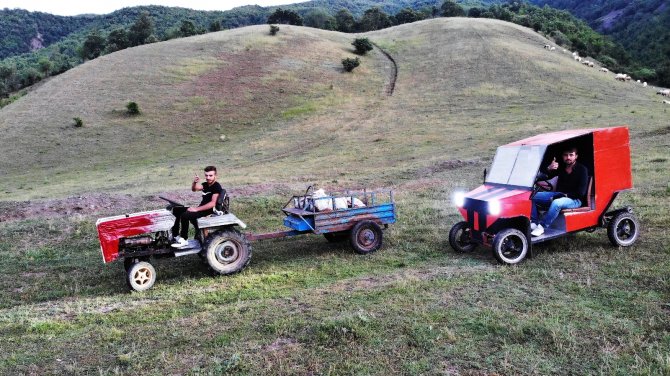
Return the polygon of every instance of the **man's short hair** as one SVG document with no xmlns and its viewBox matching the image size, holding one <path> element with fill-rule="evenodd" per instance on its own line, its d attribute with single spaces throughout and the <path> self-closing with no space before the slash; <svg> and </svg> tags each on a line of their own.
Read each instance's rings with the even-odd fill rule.
<svg viewBox="0 0 670 376">
<path fill-rule="evenodd" d="M 577 153 L 578 155 L 578 148 L 574 145 L 566 145 L 566 146 L 562 148 L 562 153 L 574 151 L 576 155 Z"/>
<path fill-rule="evenodd" d="M 206 172 L 214 171 L 215 175 L 217 172 L 217 170 L 215 166 L 213 166 L 209 165 L 211 166 L 206 166 L 204 169 L 205 173 Z"/>
</svg>

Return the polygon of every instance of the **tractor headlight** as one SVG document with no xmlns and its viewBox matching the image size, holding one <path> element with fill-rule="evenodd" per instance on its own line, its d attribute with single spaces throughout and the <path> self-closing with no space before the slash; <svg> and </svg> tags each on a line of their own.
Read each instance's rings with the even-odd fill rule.
<svg viewBox="0 0 670 376">
<path fill-rule="evenodd" d="M 461 208 L 464 206 L 465 200 L 465 193 L 463 192 L 456 192 L 453 197 L 454 204 L 458 207 Z"/>
<path fill-rule="evenodd" d="M 496 216 L 500 214 L 501 210 L 501 204 L 499 200 L 495 200 L 488 201 L 488 211 L 490 215 Z"/>
</svg>

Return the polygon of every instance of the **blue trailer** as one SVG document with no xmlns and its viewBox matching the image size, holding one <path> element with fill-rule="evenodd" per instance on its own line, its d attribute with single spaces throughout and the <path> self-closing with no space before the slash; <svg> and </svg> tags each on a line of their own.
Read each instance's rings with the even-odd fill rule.
<svg viewBox="0 0 670 376">
<path fill-rule="evenodd" d="M 286 216 L 283 222 L 290 230 L 261 234 L 247 234 L 247 238 L 252 241 L 309 234 L 321 234 L 330 242 L 344 241 L 348 239 L 355 252 L 362 254 L 367 254 L 375 251 L 382 246 L 383 236 L 383 229 L 387 229 L 388 225 L 396 222 L 396 209 L 393 191 L 362 191 L 335 193 L 325 196 L 316 196 L 311 186 L 303 195 L 295 195 L 283 206 L 282 211 Z"/>
</svg>

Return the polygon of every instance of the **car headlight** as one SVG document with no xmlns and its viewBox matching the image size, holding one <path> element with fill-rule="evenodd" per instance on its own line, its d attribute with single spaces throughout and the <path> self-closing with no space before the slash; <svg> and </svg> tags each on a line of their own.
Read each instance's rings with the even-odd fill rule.
<svg viewBox="0 0 670 376">
<path fill-rule="evenodd" d="M 489 214 L 496 216 L 500 214 L 501 210 L 501 204 L 499 200 L 492 200 L 488 202 L 488 210 Z"/>
<path fill-rule="evenodd" d="M 465 200 L 465 193 L 463 192 L 456 192 L 453 197 L 454 204 L 458 207 L 461 208 L 464 206 Z"/>
</svg>

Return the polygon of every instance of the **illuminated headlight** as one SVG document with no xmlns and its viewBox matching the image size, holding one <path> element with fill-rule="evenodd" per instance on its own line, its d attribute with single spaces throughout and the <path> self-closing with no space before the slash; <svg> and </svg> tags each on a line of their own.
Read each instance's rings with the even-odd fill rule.
<svg viewBox="0 0 670 376">
<path fill-rule="evenodd" d="M 464 206 L 465 200 L 465 193 L 463 192 L 456 192 L 453 197 L 454 203 L 457 207 L 461 208 Z"/>
<path fill-rule="evenodd" d="M 501 210 L 501 205 L 500 201 L 496 200 L 492 200 L 488 202 L 488 210 L 489 214 L 496 216 L 500 214 Z"/>
</svg>

